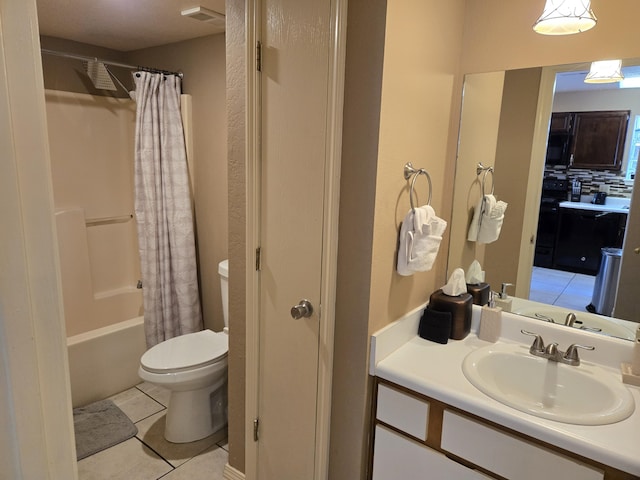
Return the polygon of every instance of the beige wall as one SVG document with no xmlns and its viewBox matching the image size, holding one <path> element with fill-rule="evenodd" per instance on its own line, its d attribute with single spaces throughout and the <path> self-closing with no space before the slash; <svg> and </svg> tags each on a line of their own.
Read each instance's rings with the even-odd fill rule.
<svg viewBox="0 0 640 480">
<path fill-rule="evenodd" d="M 345 84 L 345 92 L 340 200 L 338 267 L 336 291 L 333 385 L 332 395 L 329 479 L 359 479 L 366 470 L 367 450 L 369 445 L 368 430 L 371 380 L 367 375 L 368 328 L 370 307 L 374 211 L 378 157 L 378 139 L 380 132 L 380 105 L 381 101 L 386 9 L 386 0 L 349 0 L 347 16 L 360 21 L 348 21 Z"/>
<path fill-rule="evenodd" d="M 582 34 L 565 36 L 547 36 L 536 34 L 531 27 L 541 13 L 544 2 L 533 2 L 529 0 L 466 0 L 464 46 L 461 59 L 461 68 L 463 73 L 492 71 L 582 62 L 598 59 L 639 57 L 640 51 L 637 40 L 637 19 L 639 7 L 636 0 L 617 0 L 613 2 L 602 0 L 594 0 L 591 5 L 598 20 L 596 27 Z"/>
<path fill-rule="evenodd" d="M 541 68 L 507 71 L 505 75 L 502 106 L 498 132 L 495 162 L 495 194 L 498 199 L 508 203 L 503 226 L 498 240 L 486 246 L 485 256 L 486 272 L 486 280 L 496 292 L 502 283 L 510 283 L 529 291 L 529 285 L 523 286 L 518 280 L 518 260 L 521 255 L 521 239 L 527 213 L 526 204 L 529 182 L 529 175 L 534 139 L 534 128 L 537 116 L 538 104 L 538 93 L 540 89 Z M 526 246 L 531 250 L 535 246 L 531 244 Z M 514 293 L 510 288 L 509 293 Z"/>
<path fill-rule="evenodd" d="M 443 242 L 442 251 L 431 271 L 401 278 L 395 271 L 397 241 L 400 223 L 409 209 L 408 183 L 403 176 L 403 165 L 410 160 L 416 168 L 425 168 L 430 174 L 433 186 L 432 205 L 438 215 L 448 220 L 451 201 L 451 177 L 454 167 L 448 159 L 453 154 L 456 136 L 450 136 L 451 126 L 457 125 L 458 117 L 451 114 L 460 96 L 458 70 L 465 2 L 428 2 L 416 0 L 388 3 L 381 109 L 372 260 L 372 279 L 370 303 L 369 333 L 382 327 L 428 299 L 429 295 L 445 282 L 447 235 Z M 428 185 L 422 178 L 415 184 L 420 203 L 426 203 Z"/>
<path fill-rule="evenodd" d="M 371 3 L 350 1 L 349 12 L 347 75 L 343 140 L 342 178 L 339 239 L 339 265 L 331 436 L 330 478 L 365 478 L 368 451 L 370 395 L 370 380 L 367 375 L 369 335 L 427 300 L 430 293 L 441 286 L 445 279 L 447 240 L 443 240 L 442 251 L 433 270 L 403 278 L 395 272 L 397 241 L 400 223 L 410 207 L 407 182 L 403 177 L 403 165 L 410 160 L 415 167 L 428 169 L 433 183 L 432 207 L 445 219 L 449 218 L 452 166 L 447 160 L 454 152 L 455 138 L 448 133 L 457 120 L 452 114 L 458 101 L 460 83 L 457 71 L 462 36 L 463 2 L 438 2 L 408 1 Z M 420 178 L 416 184 L 420 203 L 425 203 L 428 195 L 425 178 Z"/>
<path fill-rule="evenodd" d="M 223 324 L 218 263 L 227 258 L 228 233 L 227 218 L 228 207 L 227 198 L 227 172 L 225 76 L 225 36 L 221 34 L 128 53 L 127 62 L 184 73 L 183 92 L 192 95 L 193 111 L 192 119 L 193 131 L 193 159 L 195 183 L 194 187 L 198 259 L 203 315 L 205 327 L 218 331 L 222 330 Z"/>
<path fill-rule="evenodd" d="M 464 44 L 461 61 L 461 68 L 463 73 L 503 70 L 570 63 L 587 62 L 612 58 L 629 58 L 638 57 L 640 53 L 637 40 L 637 29 L 638 3 L 634 0 L 617 0 L 613 2 L 595 0 L 590 4 L 598 19 L 598 24 L 592 29 L 579 35 L 553 36 L 540 35 L 534 32 L 531 27 L 542 11 L 543 2 L 533 2 L 529 0 L 466 0 Z"/>
<path fill-rule="evenodd" d="M 477 176 L 476 170 L 478 163 L 494 167 L 504 83 L 504 72 L 491 72 L 470 75 L 465 77 L 463 106 L 461 110 L 460 133 L 456 163 L 453 203 L 454 215 L 449 223 L 450 238 L 448 256 L 448 271 L 452 272 L 455 268 L 462 268 L 466 271 L 474 260 L 478 260 L 484 268 L 486 246 L 467 241 L 468 229 L 474 214 L 474 210 L 482 194 L 482 181 L 484 174 Z M 485 185 L 490 189 L 493 180 L 491 174 L 487 174 Z"/>
</svg>

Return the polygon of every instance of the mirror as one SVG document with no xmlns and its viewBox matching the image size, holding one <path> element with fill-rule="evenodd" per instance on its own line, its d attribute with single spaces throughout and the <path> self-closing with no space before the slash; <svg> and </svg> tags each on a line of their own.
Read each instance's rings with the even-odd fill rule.
<svg viewBox="0 0 640 480">
<path fill-rule="evenodd" d="M 640 256 L 633 252 L 640 244 L 637 232 L 640 224 L 640 195 L 632 195 L 634 185 L 639 192 L 640 185 L 624 175 L 629 163 L 630 145 L 638 140 L 633 137 L 636 116 L 640 116 L 640 88 L 622 89 L 616 84 L 601 86 L 585 85 L 582 80 L 590 68 L 588 63 L 465 75 L 456 171 L 448 264 L 448 274 L 459 266 L 466 270 L 475 258 L 481 263 L 492 290 L 499 291 L 503 282 L 516 285 L 507 291 L 514 299 L 512 312 L 562 324 L 570 311 L 578 316 L 575 326 L 632 340 L 640 314 L 632 299 L 640 293 L 640 280 L 635 272 L 640 271 Z M 585 184 L 582 201 L 589 202 L 595 191 L 610 189 L 607 204 L 615 203 L 614 197 L 626 198 L 630 205 L 626 221 L 626 236 L 620 261 L 620 282 L 613 317 L 591 314 L 586 308 L 592 295 L 597 272 L 547 265 L 550 270 L 541 270 L 535 256 L 543 180 L 550 176 L 570 181 L 579 177 Z M 549 128 L 552 112 L 578 112 L 628 109 L 630 113 L 621 171 L 605 173 L 601 170 L 545 165 Z M 495 197 L 509 203 L 500 237 L 496 242 L 484 245 L 466 240 L 474 208 L 481 198 L 483 174 L 477 175 L 477 163 L 494 167 Z M 589 282 L 580 292 L 583 300 L 546 296 L 539 291 L 539 274 L 546 283 L 558 283 L 560 277 Z M 627 60 L 622 62 L 626 70 L 633 65 L 640 65 L 640 60 Z M 576 79 L 577 88 L 567 84 Z M 610 273 L 607 282 L 610 287 L 613 277 Z M 488 194 L 492 186 L 485 185 Z M 637 158 L 637 150 L 630 155 Z"/>
</svg>

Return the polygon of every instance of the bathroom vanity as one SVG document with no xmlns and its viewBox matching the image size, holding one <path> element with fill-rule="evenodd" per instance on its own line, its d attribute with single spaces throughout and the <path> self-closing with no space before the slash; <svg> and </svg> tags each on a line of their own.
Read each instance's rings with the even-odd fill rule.
<svg viewBox="0 0 640 480">
<path fill-rule="evenodd" d="M 517 479 L 562 478 L 615 480 L 640 478 L 640 407 L 640 387 L 622 385 L 618 365 L 632 356 L 631 342 L 540 321 L 503 312 L 501 339 L 495 344 L 479 340 L 476 335 L 481 310 L 475 305 L 472 332 L 466 339 L 442 345 L 419 338 L 416 333 L 422 308 L 418 309 L 373 335 L 371 341 L 370 374 L 375 377 L 372 417 L 373 441 L 370 473 L 373 480 L 394 478 Z M 520 333 L 523 329 L 541 335 L 546 343 L 557 342 L 562 350 L 574 343 L 596 347 L 594 351 L 580 351 L 581 366 L 558 365 L 571 373 L 586 374 L 585 378 L 600 375 L 631 400 L 623 419 L 612 423 L 590 416 L 591 395 L 579 395 L 580 400 L 560 408 L 559 417 L 585 412 L 583 423 L 606 423 L 593 425 L 561 422 L 522 411 L 495 400 L 478 389 L 464 375 L 462 365 L 468 356 L 486 350 L 512 350 L 526 361 L 532 339 Z"/>
</svg>

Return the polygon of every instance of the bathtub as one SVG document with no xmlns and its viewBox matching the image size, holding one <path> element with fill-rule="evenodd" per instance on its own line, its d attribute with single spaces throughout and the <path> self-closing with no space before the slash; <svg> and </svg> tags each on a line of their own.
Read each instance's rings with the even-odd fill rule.
<svg viewBox="0 0 640 480">
<path fill-rule="evenodd" d="M 67 341 L 72 401 L 74 407 L 81 406 L 110 396 L 132 387 L 141 382 L 137 374 L 140 358 L 146 350 L 143 316 L 141 316 L 69 337 Z"/>
</svg>

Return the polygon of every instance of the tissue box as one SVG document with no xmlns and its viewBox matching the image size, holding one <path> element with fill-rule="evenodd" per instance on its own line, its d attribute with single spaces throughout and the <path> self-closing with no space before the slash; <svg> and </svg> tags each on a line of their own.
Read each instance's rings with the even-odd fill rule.
<svg viewBox="0 0 640 480">
<path fill-rule="evenodd" d="M 450 338 L 457 340 L 463 339 L 469 334 L 471 326 L 472 310 L 473 298 L 471 294 L 465 293 L 455 296 L 445 295 L 441 288 L 431 294 L 429 302 L 429 308 L 439 312 L 449 312 L 451 315 L 451 331 Z"/>
<path fill-rule="evenodd" d="M 471 284 L 467 283 L 467 293 L 472 294 L 473 304 L 481 306 L 488 304 L 490 295 L 490 288 L 489 284 L 484 282 L 476 284 Z"/>
</svg>

